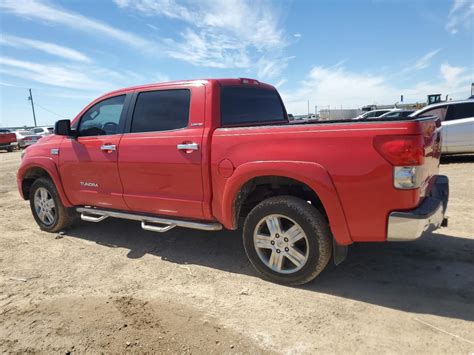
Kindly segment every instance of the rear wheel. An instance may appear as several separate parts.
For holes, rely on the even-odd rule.
[[[255,269],[266,279],[279,283],[291,285],[298,285],[306,283],[314,279],[326,266],[330,259],[332,249],[331,242],[331,235],[328,224],[322,214],[310,204],[303,200],[290,196],[279,196],[267,199],[256,206],[248,215],[244,225],[244,246],[248,257]]]
[[[14,147],[12,146],[10,146],[6,148],[8,152],[13,152]]]
[[[39,178],[32,184],[29,197],[31,210],[35,220],[41,229],[50,232],[58,232],[70,226],[74,219],[74,210],[64,207],[60,199],[54,184],[49,178]]]

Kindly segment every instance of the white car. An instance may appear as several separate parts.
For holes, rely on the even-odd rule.
[[[442,120],[443,134],[442,153],[446,154],[467,153],[474,153],[474,100],[466,100],[464,101],[452,101],[436,103],[425,107],[413,113],[410,117],[431,116],[437,116]]]
[[[382,115],[393,111],[395,109],[380,109],[378,110],[372,110],[364,113],[354,118],[355,120],[364,119],[368,119],[380,117]]]
[[[37,142],[41,137],[29,130],[18,130],[14,132],[16,136],[19,148],[24,148]]]
[[[30,130],[33,133],[42,137],[53,133],[54,130],[53,127],[36,127]]]
[[[385,118],[402,118],[410,116],[411,114],[415,112],[415,110],[398,109],[394,109],[378,117],[382,119]]]

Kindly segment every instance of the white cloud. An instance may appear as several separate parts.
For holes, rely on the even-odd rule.
[[[170,80],[168,76],[158,72],[143,74],[138,74],[133,71],[123,69],[118,72],[89,64],[82,64],[70,63],[66,64],[56,63],[40,63],[22,60],[5,56],[0,56],[0,73],[4,76],[8,76],[23,79],[28,82],[27,86],[31,88],[31,82],[36,82],[55,87],[81,91],[81,92],[68,94],[83,97],[87,92],[88,96],[101,94],[121,87],[125,87],[142,84],[146,82],[161,82]],[[51,87],[49,90],[54,91]]]
[[[71,60],[76,61],[87,63],[91,63],[92,61],[88,56],[76,50],[66,47],[58,45],[53,43],[20,37],[9,35],[2,34],[0,37],[0,44],[3,45],[18,48],[29,48],[34,49],[59,57]]]
[[[0,56],[1,73],[12,76],[49,85],[62,87],[72,89],[77,89],[95,92],[101,92],[114,89],[118,86],[113,84],[123,78],[121,74],[108,70],[99,68],[95,68],[88,65],[87,68],[73,65],[69,66],[53,64],[43,64],[27,61],[19,60],[3,56]]]
[[[246,68],[250,66],[251,62],[249,57],[243,46],[230,40],[225,36],[215,33],[197,32],[188,28],[181,35],[183,41],[176,41],[168,38],[165,42],[168,46],[167,55],[173,58],[185,61],[198,66],[218,68]]]
[[[292,35],[296,38],[301,38],[302,37],[301,33],[295,33]]]
[[[282,86],[287,82],[287,79],[283,78],[284,79],[280,79],[276,84],[273,85],[278,89]]]
[[[266,80],[267,79],[274,79],[279,77],[284,71],[287,67],[290,60],[295,58],[294,56],[288,57],[283,57],[269,58],[262,56],[257,62],[255,66],[257,71],[258,78]]]
[[[469,93],[469,83],[474,78],[464,75],[467,69],[460,67],[455,67],[446,63],[440,66],[439,77],[432,80],[409,84],[408,86],[400,86],[395,84],[385,76],[368,73],[356,73],[348,70],[341,66],[324,67],[316,66],[310,72],[307,78],[300,83],[300,89],[294,91],[281,93],[288,111],[295,114],[307,112],[307,99],[312,106],[316,105],[320,108],[340,108],[342,104],[344,108],[357,108],[369,104],[393,104],[399,100],[401,93],[405,98],[405,102],[425,102],[427,94],[440,93],[456,98],[466,98]]]
[[[472,25],[474,17],[474,3],[470,0],[454,0],[453,4],[448,15],[448,21],[446,25],[446,30],[452,34],[456,34],[459,30],[460,26],[467,30],[471,30]]]
[[[463,78],[461,76],[466,70],[466,68],[460,67],[452,66],[447,63],[443,63],[440,68],[441,74],[444,80],[448,85],[453,86],[454,86],[459,82],[464,80],[464,81],[469,79],[467,76]]]
[[[89,18],[80,14],[47,4],[38,0],[2,0],[0,3],[0,9],[12,14],[22,17],[42,20],[50,23],[63,25],[78,31],[86,32],[97,36],[99,34],[126,44],[133,47],[148,50],[154,47],[153,43],[137,35],[116,28],[103,22]]]
[[[133,33],[118,29],[108,24],[46,2],[42,0],[1,0],[0,9],[8,13],[25,18],[38,20],[54,24],[66,26],[75,30],[110,38],[150,53],[163,53],[172,58],[178,59],[199,66],[217,68],[239,68],[256,71],[261,79],[275,79],[286,66],[288,60],[283,57],[283,50],[288,44],[281,26],[278,12],[272,7],[273,3],[262,0],[204,0],[196,2],[189,2],[182,0],[114,0],[120,8],[133,9],[148,17],[159,16],[182,22],[186,27],[176,37],[168,38],[153,42]],[[51,43],[25,39],[21,40],[17,39],[15,46],[27,46],[66,58],[86,62],[89,58],[78,51],[72,52],[70,48],[60,47]],[[157,28],[154,24],[147,20],[149,28]]]
[[[419,70],[427,68],[430,64],[431,60],[441,49],[436,49],[434,50],[429,52],[416,61],[414,68],[415,69]]]
[[[271,77],[276,71],[270,62],[281,60],[283,49],[288,45],[280,24],[279,15],[269,2],[262,1],[238,0],[204,0],[197,2],[187,2],[175,0],[114,0],[120,8],[132,8],[146,16],[162,16],[183,22],[186,26],[177,39],[169,38],[165,40],[168,56],[196,65],[218,68],[252,68],[258,62],[257,71],[267,77]]]

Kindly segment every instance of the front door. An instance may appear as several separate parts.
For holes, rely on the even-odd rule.
[[[120,144],[119,168],[124,190],[124,200],[131,210],[161,215],[173,215],[198,219],[203,217],[202,143],[204,111],[204,86],[187,88],[173,87],[136,93],[133,114],[128,125],[129,133],[124,134]]]
[[[121,137],[122,123],[125,118],[123,111],[126,95],[122,95],[105,99],[91,106],[81,117],[76,128],[77,138],[65,138],[60,146],[59,161],[60,173],[66,195],[73,205],[86,205],[117,209],[126,209],[122,194],[123,190],[119,175],[117,162],[119,145]]]

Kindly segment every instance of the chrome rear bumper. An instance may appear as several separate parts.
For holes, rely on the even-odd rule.
[[[449,195],[449,182],[446,176],[439,175],[434,177],[435,180],[431,190],[430,196],[425,198],[417,209],[409,211],[397,211],[390,213],[388,220],[387,241],[412,241],[418,239],[424,234],[435,230],[442,226],[447,226],[447,219],[445,216]]]

